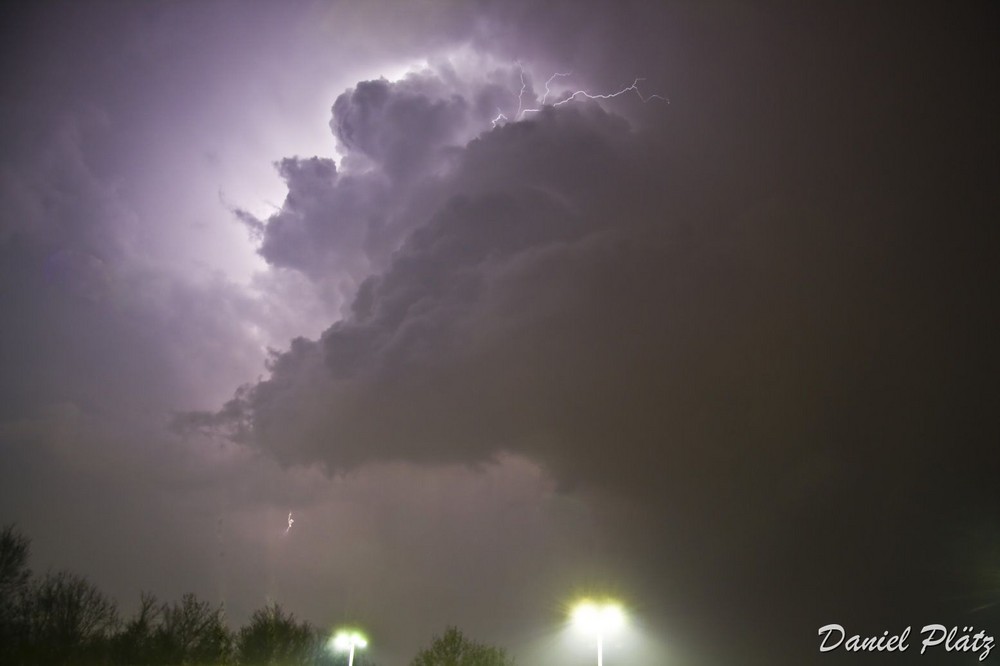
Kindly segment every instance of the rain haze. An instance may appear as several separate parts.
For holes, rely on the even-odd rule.
[[[508,651],[521,664],[592,664],[593,640],[566,624],[572,602],[587,596],[621,600],[626,626],[603,640],[606,664],[961,664],[980,656],[939,646],[920,655],[920,628],[933,623],[1000,636],[1000,469],[996,338],[998,143],[996,3],[455,1],[373,2],[154,2],[26,2],[2,10],[0,109],[0,521],[31,539],[31,571],[71,570],[85,576],[130,616],[145,591],[169,602],[189,592],[222,608],[232,628],[273,602],[328,632],[346,624],[366,629],[370,663],[402,666],[448,626]],[[908,652],[820,651],[819,629],[833,622],[862,637],[913,629]]]

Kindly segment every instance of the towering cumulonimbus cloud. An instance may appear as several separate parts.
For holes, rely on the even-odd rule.
[[[377,461],[476,462],[510,450],[542,462],[557,479],[643,496],[670,480],[668,495],[693,506],[703,501],[702,492],[740,494],[749,482],[736,472],[745,456],[784,461],[766,472],[777,494],[796,492],[795,470],[811,466],[814,453],[797,445],[807,426],[795,412],[821,410],[822,405],[803,405],[837,355],[850,353],[817,325],[812,303],[783,279],[814,255],[817,283],[832,281],[818,248],[787,217],[735,222],[731,210],[694,201],[684,194],[691,182],[660,140],[593,103],[542,109],[525,120],[489,129],[487,113],[468,115],[467,84],[448,86],[446,78],[425,72],[396,82],[366,82],[337,98],[331,123],[346,154],[343,174],[330,161],[287,160],[280,165],[290,188],[284,208],[264,224],[262,251],[266,256],[282,243],[286,257],[300,251],[327,256],[325,263],[299,265],[303,270],[340,271],[338,225],[364,227],[365,242],[391,248],[359,285],[349,312],[314,341],[301,339],[272,359],[269,378],[245,389],[219,413],[189,415],[190,423],[220,425],[289,464],[321,463],[333,472]],[[790,363],[791,348],[817,349],[831,342],[828,360],[805,353],[799,363]],[[352,188],[373,192],[377,184],[386,188],[366,206]],[[484,130],[466,144],[459,141],[477,121]],[[791,247],[778,251],[763,240],[773,236]],[[661,471],[654,463],[665,455],[676,463]],[[825,307],[852,307],[833,298]]]
[[[475,127],[487,127],[489,104],[469,103],[462,92],[475,99],[493,88],[456,85],[449,93],[447,77],[424,71],[394,84],[384,80],[365,82],[336,99],[331,123],[346,154],[342,173],[331,160],[287,159],[278,165],[290,189],[282,210],[260,225],[263,255],[269,259],[311,256],[325,260],[288,262],[303,271],[343,271],[340,255],[360,256],[359,246],[393,248],[382,269],[361,282],[348,316],[327,330],[318,342],[297,341],[289,352],[272,360],[272,378],[249,390],[221,413],[248,416],[253,426],[238,420],[241,432],[269,449],[267,431],[284,443],[275,451],[280,458],[306,463],[319,459],[333,469],[381,457],[367,439],[386,439],[387,455],[409,459],[466,460],[469,450],[480,449],[474,458],[507,445],[508,429],[518,438],[532,434],[520,426],[492,426],[483,433],[467,432],[464,445],[437,434],[422,417],[406,428],[402,438],[381,431],[386,424],[367,423],[364,409],[341,413],[345,404],[401,390],[401,374],[413,381],[424,371],[467,355],[472,364],[494,346],[488,328],[490,300],[547,251],[571,251],[587,238],[649,227],[649,219],[616,220],[620,199],[657,197],[654,184],[630,158],[643,150],[640,139],[625,121],[592,104],[544,110],[527,121],[501,126],[463,143]],[[271,409],[295,411],[309,401],[321,412],[276,420]],[[320,433],[328,428],[355,433],[358,443],[346,436],[328,444]],[[510,422],[519,422],[517,401],[510,401]],[[322,371],[302,369],[320,358]],[[472,413],[455,419],[477,422]],[[292,436],[283,428],[306,429]],[[367,266],[379,266],[374,252]],[[487,372],[481,380],[487,387],[492,380]],[[479,373],[474,365],[458,372]],[[202,414],[194,420],[216,422]]]

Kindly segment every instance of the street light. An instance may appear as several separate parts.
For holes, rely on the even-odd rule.
[[[573,611],[572,616],[573,623],[590,634],[597,634],[597,666],[603,666],[603,638],[605,632],[618,628],[624,624],[625,619],[623,610],[619,604],[612,602],[597,603],[590,601],[584,601],[577,605]]]
[[[334,648],[339,651],[349,651],[349,662],[348,666],[353,666],[355,649],[364,649],[367,645],[367,641],[363,635],[356,631],[339,631],[332,640]]]

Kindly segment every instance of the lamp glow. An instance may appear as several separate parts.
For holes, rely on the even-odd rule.
[[[587,600],[577,604],[572,613],[572,623],[589,634],[596,634],[597,640],[597,666],[603,666],[603,639],[605,632],[612,631],[621,627],[625,621],[624,611],[618,603],[612,602],[597,603]]]
[[[367,640],[362,634],[356,631],[339,631],[333,638],[331,642],[335,650],[349,652],[349,666],[353,666],[354,654],[356,649],[363,649],[367,647]]]

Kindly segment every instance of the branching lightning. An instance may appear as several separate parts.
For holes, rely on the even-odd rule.
[[[550,86],[553,80],[559,77],[567,77],[571,76],[571,73],[562,73],[556,72],[545,81],[545,91],[539,103],[539,107],[537,108],[521,109],[517,118],[521,119],[525,113],[534,112],[539,112],[545,105],[548,97],[551,93]],[[524,87],[522,86],[521,94],[523,95]],[[521,75],[523,85],[523,69]],[[519,107],[521,102],[519,98]]]
[[[591,93],[586,90],[576,90],[564,98],[550,105],[554,107],[565,105],[579,98],[598,100],[603,100],[615,98],[630,92],[634,92],[644,104],[656,99],[669,104],[669,99],[659,94],[644,95],[639,88],[639,84],[644,78],[635,78],[631,84],[615,92],[607,93]],[[551,75],[545,82],[545,89],[537,108],[524,108],[524,96],[528,89],[528,82],[525,77],[524,67],[517,61],[521,86],[517,96],[518,103],[517,108],[512,116],[514,122],[522,120],[525,114],[538,112],[547,105],[549,96],[553,94],[551,87],[554,79],[572,76],[571,72],[557,72]],[[496,128],[501,122],[511,122],[510,118],[498,107],[498,115],[492,119],[492,127]]]
[[[286,536],[289,532],[292,526],[295,521],[292,517],[292,513],[290,512],[289,511],[288,518],[288,522],[287,527],[285,532]]]
[[[579,90],[573,93],[568,97],[560,101],[553,104],[553,106],[559,106],[568,103],[578,96],[582,96],[588,99],[608,99],[617,97],[633,90],[643,103],[646,103],[653,99],[658,99],[670,104],[667,98],[657,94],[652,94],[644,97],[638,86],[639,82],[645,80],[642,78],[635,78],[632,84],[614,93],[602,94],[591,94],[583,90]]]

